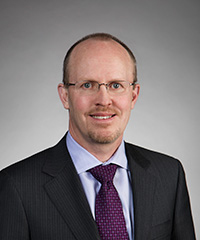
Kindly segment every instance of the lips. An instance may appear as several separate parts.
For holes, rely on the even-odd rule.
[[[108,119],[113,117],[113,115],[109,116],[92,116],[93,118],[98,119]]]
[[[117,114],[108,114],[110,115],[104,114],[91,114],[90,116],[95,119],[101,120],[105,120],[110,119],[116,115]]]

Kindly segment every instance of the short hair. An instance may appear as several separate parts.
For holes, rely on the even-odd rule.
[[[87,35],[76,42],[69,48],[64,59],[63,66],[63,84],[66,85],[69,81],[69,63],[71,54],[73,50],[76,46],[82,42],[87,41],[85,40],[91,39],[103,41],[109,41],[113,40],[118,43],[127,51],[133,62],[135,69],[135,76],[133,80],[133,84],[137,82],[137,72],[136,59],[133,53],[126,44],[114,36],[110,34],[106,33],[94,33],[92,34]]]

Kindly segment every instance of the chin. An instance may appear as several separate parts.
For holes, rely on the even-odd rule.
[[[109,135],[108,131],[106,134],[104,134],[101,132],[89,132],[89,136],[92,142],[100,144],[109,144],[114,142],[121,136],[121,132],[118,131],[114,133],[110,133]]]

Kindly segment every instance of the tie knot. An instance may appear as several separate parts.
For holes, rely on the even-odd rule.
[[[102,184],[106,182],[113,181],[114,176],[117,168],[118,166],[114,164],[111,164],[107,165],[101,165],[93,168],[88,171],[98,180],[98,181],[102,183]]]

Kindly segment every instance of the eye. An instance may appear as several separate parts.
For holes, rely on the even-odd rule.
[[[89,89],[93,87],[93,86],[92,82],[86,82],[82,84],[81,87],[81,88],[85,89]]]
[[[111,89],[116,90],[114,89],[118,90],[116,89],[122,89],[123,87],[123,85],[119,82],[113,82],[109,84]]]

